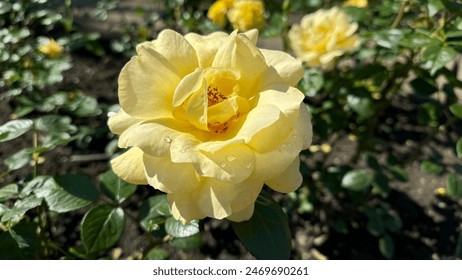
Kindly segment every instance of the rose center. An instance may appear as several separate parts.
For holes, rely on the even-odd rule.
[[[221,102],[227,99],[227,97],[221,93],[218,89],[218,87],[213,85],[209,85],[207,90],[208,100],[208,107],[212,106]]]

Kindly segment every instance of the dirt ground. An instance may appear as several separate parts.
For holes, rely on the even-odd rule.
[[[419,163],[415,162],[406,168],[410,179],[406,182],[392,184],[392,192],[387,201],[395,211],[399,213],[403,223],[403,229],[397,233],[392,234],[395,244],[395,259],[453,259],[458,236],[462,231],[462,203],[435,194],[435,190],[446,185],[445,172],[441,176],[429,175],[422,172]],[[352,230],[347,234],[340,234],[333,230],[325,219],[322,208],[309,215],[289,215],[293,246],[292,258],[313,259],[383,259],[378,248],[378,240],[361,227]],[[65,74],[64,86],[79,88],[86,94],[96,97],[100,103],[109,104],[117,104],[117,80],[119,72],[128,59],[114,54],[99,58],[85,52],[73,53],[73,68]],[[251,259],[252,257],[242,246],[227,221],[220,221],[209,219],[204,222],[203,239],[205,244],[202,248],[191,251],[173,250],[171,259]],[[85,161],[72,162],[72,157],[79,153],[87,155],[104,153],[106,137],[95,139],[85,150],[79,150],[71,145],[58,148],[46,154],[46,161],[39,169],[42,174],[58,175],[73,172],[81,172],[94,178],[108,169],[107,160]],[[404,156],[415,147],[416,140],[422,137],[421,132],[410,124],[401,122],[410,113],[415,111],[416,107],[411,104],[403,104],[401,99],[397,101],[389,115],[397,118],[388,120],[394,126],[395,132],[391,135],[384,135],[384,140],[393,141],[393,151]],[[140,228],[135,222],[128,220],[122,237],[117,245],[122,251],[122,258],[134,258],[148,243]],[[450,170],[462,167],[462,162],[454,156],[452,148],[455,144],[456,135],[441,133],[432,144],[428,153],[439,153]],[[54,233],[55,238],[62,242],[79,239],[79,223],[83,212],[63,216],[59,226]],[[335,164],[346,163],[350,160],[352,147],[357,144],[344,137],[333,148],[328,160]],[[132,198],[123,205],[134,214],[143,199],[155,193],[154,189],[140,187]],[[0,144],[0,157],[5,158],[28,143],[12,141]],[[10,103],[2,102],[0,106],[0,123],[7,122],[12,111]],[[0,180],[0,186],[26,175],[29,171],[25,170],[13,173]],[[107,118],[104,114],[91,120],[92,126],[105,126]],[[276,40],[266,40],[261,43],[266,48],[280,48],[280,42]],[[324,205],[329,206],[328,197]]]

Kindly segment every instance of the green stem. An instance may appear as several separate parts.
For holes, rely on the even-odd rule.
[[[396,17],[393,22],[391,26],[391,29],[393,29],[397,28],[402,19],[404,15],[405,6],[407,5],[407,1],[405,0],[401,2],[400,8]]]
[[[288,18],[289,20],[290,11],[290,7],[291,5],[290,0],[284,0],[282,6],[282,30],[281,34],[283,46],[283,51],[288,52],[290,49],[290,45],[288,37],[289,25]]]

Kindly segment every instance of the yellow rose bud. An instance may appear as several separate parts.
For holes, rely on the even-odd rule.
[[[352,6],[354,7],[363,8],[368,6],[368,1],[366,0],[348,0],[344,2],[343,2],[342,6]]]
[[[155,188],[166,193],[173,216],[184,222],[210,217],[238,221],[248,220],[252,215],[255,201],[264,184],[277,191],[287,193],[295,190],[302,184],[302,177],[299,171],[299,152],[309,147],[312,137],[312,128],[309,113],[303,102],[304,95],[295,87],[304,74],[300,62],[284,52],[256,48],[258,33],[255,29],[244,33],[234,32],[230,35],[218,32],[205,36],[192,33],[183,36],[171,30],[163,30],[156,40],[137,45],[137,54],[123,68],[119,77],[119,91],[120,111],[109,118],[109,126],[112,132],[119,135],[119,146],[130,150],[110,161],[114,172],[124,180],[136,184],[149,184]]]
[[[226,14],[228,10],[232,5],[233,4],[233,0],[224,1],[222,0],[218,0],[211,5],[208,11],[207,16],[212,22],[219,26],[224,27],[226,24]]]
[[[359,44],[359,38],[355,33],[358,27],[357,23],[350,23],[347,14],[335,7],[328,10],[319,10],[313,14],[305,15],[302,19],[300,24],[294,24],[288,34],[291,46],[296,55],[310,67],[318,67],[324,69],[329,69],[333,68],[336,58],[347,52],[355,49]]]
[[[46,55],[51,58],[56,58],[60,57],[63,51],[63,46],[62,46],[55,41],[54,39],[50,39],[48,43],[40,46],[38,50],[42,53]]]
[[[234,29],[241,31],[246,31],[255,28],[260,29],[264,24],[264,14],[265,10],[263,2],[259,0],[236,0],[231,8],[228,12],[227,16],[232,25]]]

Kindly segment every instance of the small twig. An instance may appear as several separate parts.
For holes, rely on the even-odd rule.
[[[97,154],[79,155],[72,155],[69,159],[68,161],[71,162],[79,162],[98,161],[102,160],[101,161],[110,159],[111,156],[107,154],[103,154]]]

